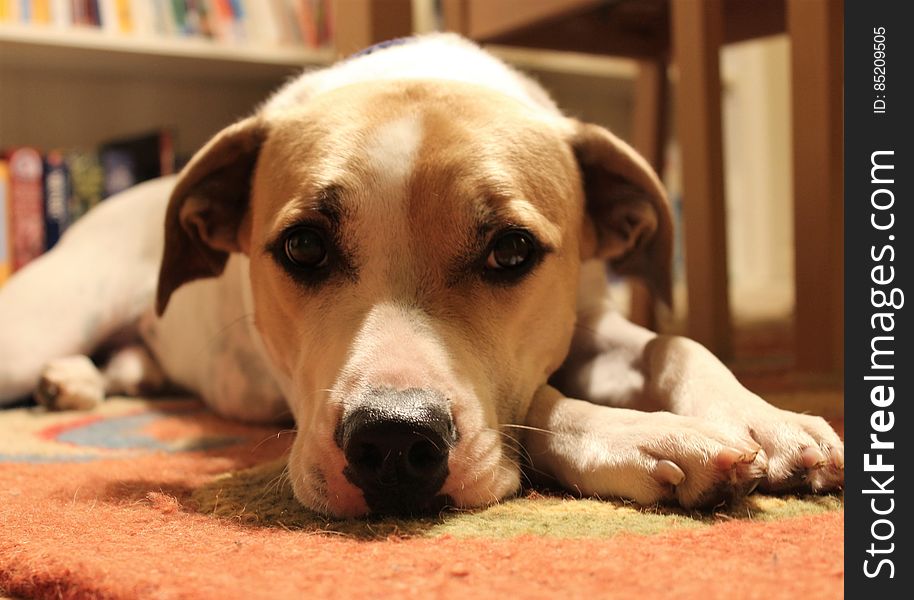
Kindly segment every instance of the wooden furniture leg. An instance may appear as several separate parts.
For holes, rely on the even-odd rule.
[[[632,143],[636,150],[644,156],[658,174],[662,175],[664,146],[666,135],[666,118],[667,84],[666,61],[640,61],[634,91]],[[653,330],[657,329],[655,298],[649,289],[641,280],[632,278],[629,282],[631,293],[630,319],[635,323]]]
[[[672,0],[671,17],[673,57],[680,70],[675,97],[678,140],[681,148],[685,254],[688,295],[688,334],[722,358],[730,357],[732,350],[731,328],[728,287],[722,142],[721,91],[719,53],[723,39],[723,10],[721,0]]]
[[[389,39],[412,35],[412,7],[411,0],[385,0],[381,2],[374,0],[333,0],[335,34],[335,46],[339,56],[346,56],[379,42]]]
[[[839,0],[789,0],[787,5],[788,29],[791,45],[792,88],[792,117],[795,124],[793,130],[794,212],[796,304],[796,358],[798,370],[815,373],[840,372],[843,368],[843,325],[844,302],[843,279],[843,66],[843,2]]]

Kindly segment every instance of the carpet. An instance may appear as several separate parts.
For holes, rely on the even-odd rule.
[[[484,510],[446,512],[431,518],[334,521],[307,512],[294,501],[281,463],[295,433],[280,429],[227,422],[208,413],[197,401],[186,399],[157,400],[113,399],[92,413],[47,413],[34,406],[0,411],[0,593],[19,598],[355,598],[359,597],[690,598],[840,598],[843,593],[843,504],[839,496],[771,497],[756,495],[734,507],[703,513],[572,498],[558,493],[532,491]],[[840,406],[827,392],[818,399],[825,408]],[[799,402],[799,397],[785,394],[781,403]]]

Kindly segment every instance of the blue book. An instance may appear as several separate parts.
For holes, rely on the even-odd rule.
[[[44,213],[45,221],[45,237],[46,249],[51,249],[58,241],[70,223],[70,211],[72,188],[69,173],[63,155],[58,151],[50,151],[45,160],[45,178],[44,193],[45,209]]]

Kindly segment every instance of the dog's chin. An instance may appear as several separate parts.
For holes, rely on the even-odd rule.
[[[324,493],[318,488],[307,483],[293,484],[293,490],[298,501],[307,508],[322,515],[339,519],[358,518],[369,515],[369,509],[360,490],[350,486],[351,489],[342,489],[338,491],[328,491]]]

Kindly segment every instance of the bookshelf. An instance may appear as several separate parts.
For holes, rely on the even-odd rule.
[[[27,145],[46,150],[59,147],[94,146],[107,139],[129,136],[150,129],[168,128],[175,132],[175,150],[180,156],[192,153],[221,128],[247,114],[290,77],[306,68],[329,64],[339,56],[390,37],[412,33],[411,0],[331,0],[320,4],[331,7],[334,18],[333,47],[314,48],[288,41],[286,34],[246,43],[169,33],[140,31],[145,24],[126,34],[110,29],[68,24],[21,22],[8,14],[0,22],[0,147]],[[255,12],[264,13],[267,0],[248,5],[252,28]],[[296,27],[300,20],[290,13],[288,18],[272,22],[283,28]],[[307,0],[285,0],[286,8],[307,4]]]
[[[316,49],[287,46],[231,45],[198,38],[165,38],[149,36],[125,36],[87,28],[58,28],[19,24],[0,24],[0,68],[47,68],[86,71],[99,73],[128,74],[141,68],[146,74],[161,77],[222,79],[268,81],[284,77],[303,66],[329,64],[337,55],[331,48]]]
[[[192,152],[223,126],[246,113],[284,81],[304,67],[326,65],[336,58],[335,50],[285,46],[230,45],[203,39],[123,36],[89,28],[64,29],[47,26],[0,23],[0,143],[5,146],[31,145],[43,148],[96,145],[103,140],[164,126],[176,131],[176,150],[183,155]]]

